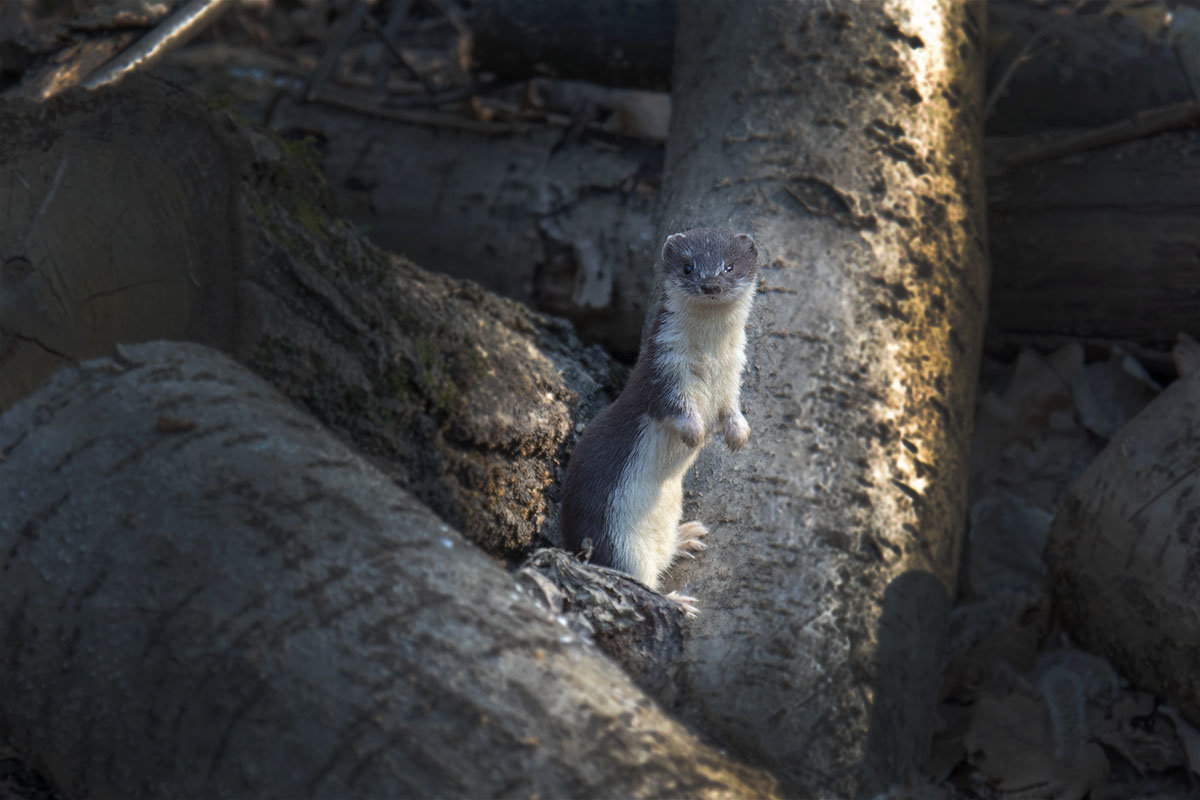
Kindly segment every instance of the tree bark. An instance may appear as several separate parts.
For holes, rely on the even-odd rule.
[[[677,602],[650,589],[626,573],[582,561],[574,555],[557,548],[542,548],[532,553],[517,574],[540,604],[565,621],[571,629],[590,641],[622,667],[638,687],[669,708],[675,699],[675,677],[682,645],[684,611]]]
[[[757,1],[681,5],[661,235],[703,224],[754,233],[766,265],[751,322],[743,397],[753,435],[745,451],[734,456],[709,447],[688,479],[696,516],[714,526],[706,556],[676,571],[705,609],[684,641],[684,715],[754,762],[772,769],[794,797],[866,797],[913,776],[929,741],[946,611],[953,588],[965,511],[966,460],[987,290],[981,162],[982,33],[975,4],[914,2],[866,3],[831,11],[826,3]]]
[[[572,416],[590,414],[606,401],[615,366],[598,348],[585,348],[566,325],[489,294],[475,285],[434,275],[378,250],[328,211],[331,199],[307,152],[249,128],[227,113],[210,111],[188,93],[155,81],[130,79],[114,90],[69,93],[41,105],[11,102],[0,116],[0,139],[6,146],[0,184],[11,188],[6,214],[0,222],[0,371],[0,408],[13,404],[63,364],[109,352],[114,343],[166,338],[200,341],[232,353],[365,452],[440,515],[496,555],[523,554],[537,535],[555,536],[546,519],[555,501],[557,463],[574,436]]]
[[[773,797],[772,779],[721,757],[669,718],[613,665],[518,591],[511,576],[263,381],[215,350],[189,344],[150,343],[63,372],[0,418],[0,625],[3,642],[0,726],[69,796],[102,798],[211,797]]]

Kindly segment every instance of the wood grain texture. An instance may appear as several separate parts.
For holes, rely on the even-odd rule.
[[[1141,140],[1016,169],[989,178],[989,215],[995,235],[991,238],[995,280],[989,326],[998,340],[1054,346],[1070,340],[1109,339],[1169,350],[1179,332],[1200,335],[1200,235],[1194,222],[1200,205],[1200,189],[1190,177],[1200,162],[1200,133],[1177,130]]]

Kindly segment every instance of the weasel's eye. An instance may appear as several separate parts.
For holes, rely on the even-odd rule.
[[[733,271],[734,268],[732,264],[726,264],[725,268],[725,272],[729,272]]]
[[[683,272],[686,274],[692,274],[694,267],[692,263],[686,263],[683,268]]]

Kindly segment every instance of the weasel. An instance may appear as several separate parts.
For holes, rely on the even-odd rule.
[[[654,590],[674,558],[704,549],[705,526],[697,520],[682,524],[682,480],[711,432],[720,431],[729,450],[738,451],[748,440],[749,427],[740,409],[740,378],[745,362],[745,327],[756,289],[758,252],[750,235],[710,229],[695,229],[669,235],[662,249],[663,286],[656,318],[621,395],[589,424],[569,459],[562,495],[561,526],[565,547],[578,551],[589,538],[593,547],[592,561],[628,573]],[[694,613],[693,598],[674,596],[689,613]]]

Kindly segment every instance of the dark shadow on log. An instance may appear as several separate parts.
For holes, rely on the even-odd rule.
[[[1200,132],[1177,131],[1126,144],[1015,169],[989,179],[989,213],[994,279],[989,327],[991,340],[1018,344],[1059,345],[1068,340],[1115,339],[1168,350],[1180,332],[1200,335],[1200,229],[1195,223],[1200,210],[1200,189],[1193,177],[1200,168]]]
[[[925,770],[929,758],[932,730],[924,729],[916,735],[909,721],[926,715],[929,708],[936,706],[945,645],[950,601],[943,582],[931,573],[915,570],[900,575],[891,581],[884,593],[882,607],[875,632],[875,651],[869,662],[868,673],[858,678],[865,689],[874,695],[864,751],[872,756],[859,767],[868,778],[859,790],[857,799],[868,800],[894,785],[918,786],[929,779]]]

